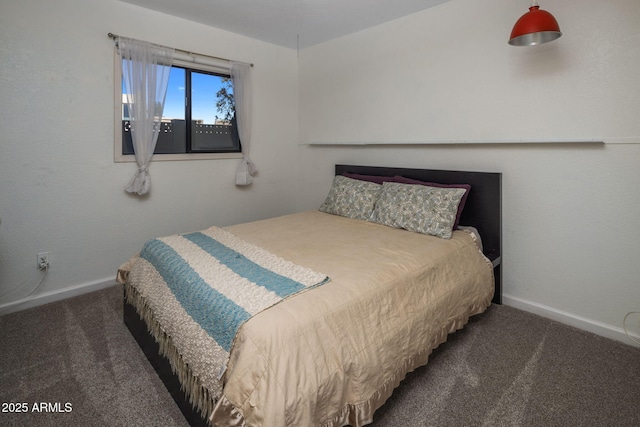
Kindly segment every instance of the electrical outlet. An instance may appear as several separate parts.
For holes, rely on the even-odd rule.
[[[40,270],[49,268],[50,264],[50,257],[49,252],[41,252],[37,254],[37,266]]]

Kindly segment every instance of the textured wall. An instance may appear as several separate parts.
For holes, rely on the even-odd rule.
[[[505,301],[607,335],[624,338],[620,325],[626,312],[640,309],[640,264],[637,260],[640,249],[640,54],[640,3],[634,0],[546,2],[540,5],[555,14],[565,35],[553,43],[534,47],[513,47],[506,44],[513,24],[527,9],[527,2],[455,0],[413,15],[327,43],[305,49],[300,53],[300,125],[301,163],[308,172],[300,187],[300,208],[315,206],[324,197],[335,161],[378,165],[503,171],[504,283]],[[467,140],[501,141],[576,140],[604,139],[607,145],[572,144],[396,145],[400,142]],[[387,146],[306,146],[314,142],[334,143],[389,142]]]
[[[113,278],[119,265],[137,252],[146,239],[156,236],[255,219],[289,212],[294,209],[292,170],[286,166],[295,163],[295,148],[297,137],[297,56],[293,51],[147,10],[114,0],[68,0],[53,2],[28,0],[3,4],[0,17],[0,97],[2,104],[0,118],[0,276],[0,305],[20,299],[36,287],[42,277],[36,270],[36,252],[50,251],[51,267],[39,293],[55,292],[65,288],[105,282]],[[149,197],[142,199],[125,193],[124,188],[136,169],[135,163],[113,163],[114,113],[114,48],[108,32],[202,53],[254,63],[255,106],[252,156],[260,170],[251,188],[238,189],[234,184],[237,159],[178,162],[154,162],[151,166],[152,191]]]
[[[0,130],[0,304],[17,300],[37,286],[36,252],[49,250],[53,264],[40,293],[110,281],[118,265],[135,252],[148,237],[232,223],[317,207],[326,195],[335,162],[495,171],[503,171],[504,289],[505,301],[620,339],[624,313],[640,309],[640,263],[636,260],[640,247],[640,119],[640,4],[635,0],[547,2],[541,6],[556,15],[564,34],[557,42],[529,49],[507,46],[509,31],[528,5],[504,0],[454,0],[417,14],[301,51],[285,49],[139,8],[114,0],[63,0],[52,4],[28,0],[4,5],[0,20]],[[144,201],[126,194],[123,189],[136,166],[113,163],[113,47],[107,31],[181,48],[254,63],[256,102],[253,155],[261,171],[252,188],[239,190],[232,183],[237,160],[153,163],[152,167],[153,193]],[[310,142],[407,142],[465,140],[605,139],[606,145],[467,145],[307,146]]]

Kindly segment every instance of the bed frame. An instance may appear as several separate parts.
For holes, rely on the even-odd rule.
[[[398,175],[418,180],[446,184],[470,184],[471,188],[459,224],[476,227],[482,238],[485,256],[490,259],[494,267],[495,289],[493,303],[501,304],[501,187],[501,173],[495,173],[397,168],[346,165],[340,164],[335,166],[336,176],[348,172],[359,174],[385,176],[394,176]],[[206,427],[210,426],[198,410],[194,409],[183,391],[180,383],[173,371],[168,360],[160,354],[159,346],[148,330],[147,326],[133,307],[124,300],[124,322],[180,409],[190,425]]]

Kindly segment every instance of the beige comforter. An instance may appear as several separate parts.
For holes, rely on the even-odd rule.
[[[408,372],[425,363],[433,348],[445,341],[448,334],[462,327],[470,316],[484,311],[490,304],[493,294],[493,270],[489,261],[482,255],[470,233],[458,230],[447,240],[314,211],[310,211],[226,228],[241,238],[295,263],[327,274],[332,280],[323,286],[295,296],[255,316],[242,326],[238,332],[225,377],[223,395],[210,416],[217,426],[360,426],[371,422],[376,409],[381,406]]]

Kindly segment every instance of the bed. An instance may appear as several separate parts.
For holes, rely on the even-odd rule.
[[[334,183],[320,209],[254,222],[148,241],[140,254],[121,267],[118,275],[125,288],[124,321],[191,425],[251,426],[361,426],[371,423],[376,409],[384,403],[408,372],[427,363],[430,352],[466,324],[470,316],[483,312],[491,303],[501,303],[501,173],[495,173],[336,165]],[[221,320],[210,328],[196,319],[209,316],[217,302],[191,310],[186,304],[207,300],[211,280],[224,288],[232,280],[203,261],[184,261],[187,255],[179,255],[168,264],[181,264],[177,272],[166,272],[158,265],[168,252],[178,254],[182,248],[216,254],[220,246],[233,249],[235,256],[219,255],[215,262],[230,266],[242,257],[268,268],[299,288],[256,308],[248,317],[225,314],[225,321],[236,325],[231,337],[212,339]],[[411,230],[410,226],[385,223],[382,199],[395,204],[397,191],[411,190],[412,197],[432,191],[437,183],[437,193],[458,201],[463,209],[443,221],[460,222],[439,236]],[[377,206],[376,215],[369,217],[369,212],[335,212],[336,206],[365,206],[368,202]],[[343,185],[350,191],[357,188],[358,200],[334,198]],[[396,214],[387,216],[389,221],[413,220]],[[219,364],[209,364],[220,352],[224,353]],[[184,283],[193,284],[195,290],[186,293]],[[364,196],[369,190],[376,194],[373,201]]]

